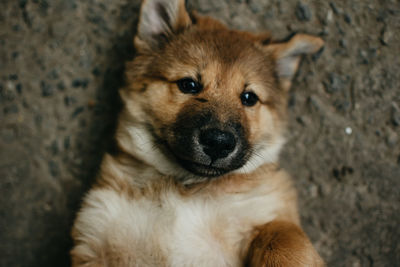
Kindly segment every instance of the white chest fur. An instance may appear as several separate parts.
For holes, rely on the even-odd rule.
[[[271,192],[267,193],[264,187],[250,193],[231,194],[216,198],[200,196],[183,197],[177,193],[171,192],[165,192],[156,200],[150,200],[143,197],[138,199],[128,199],[125,195],[106,189],[99,189],[91,191],[85,201],[85,205],[78,217],[75,226],[80,235],[81,244],[77,248],[85,251],[93,257],[108,257],[106,255],[118,254],[114,258],[125,258],[119,262],[124,262],[126,266],[241,266],[240,256],[250,234],[254,226],[263,224],[274,219],[282,204],[278,194]]]

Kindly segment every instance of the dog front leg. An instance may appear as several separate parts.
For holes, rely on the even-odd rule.
[[[300,227],[293,223],[285,221],[273,221],[258,228],[255,238],[251,241],[245,262],[246,267],[254,266],[261,267],[306,267],[304,266],[315,267],[325,266],[323,261],[315,250],[307,236]]]

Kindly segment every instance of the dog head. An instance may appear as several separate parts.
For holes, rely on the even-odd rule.
[[[120,91],[125,105],[117,132],[117,140],[122,148],[163,173],[182,179],[186,182],[220,176],[229,172],[250,172],[262,164],[276,161],[280,149],[284,141],[283,135],[286,121],[286,97],[292,78],[296,71],[302,54],[313,53],[321,48],[323,41],[319,38],[306,35],[296,35],[287,42],[273,42],[268,34],[255,34],[231,30],[215,20],[186,12],[184,0],[145,0],[142,5],[138,29],[134,42],[137,53],[135,59],[127,64],[127,86]]]

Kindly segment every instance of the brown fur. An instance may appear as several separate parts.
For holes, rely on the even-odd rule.
[[[143,2],[137,36],[134,41],[137,52],[135,59],[127,64],[126,78],[127,86],[119,91],[125,106],[119,117],[116,135],[119,153],[104,156],[97,182],[87,196],[72,233],[76,245],[71,253],[74,266],[166,266],[175,259],[165,251],[169,244],[164,244],[161,237],[151,233],[147,236],[148,242],[138,247],[134,245],[137,241],[127,228],[127,235],[120,231],[118,218],[107,226],[108,232],[97,230],[97,236],[92,232],[99,226],[106,225],[108,214],[100,221],[102,209],[119,207],[107,207],[107,199],[97,199],[102,194],[110,194],[110,201],[120,201],[122,205],[144,201],[161,210],[164,204],[163,197],[170,196],[183,205],[192,200],[201,203],[219,203],[228,207],[237,197],[251,200],[271,196],[271,202],[255,207],[261,214],[266,204],[274,219],[254,226],[258,216],[241,219],[243,229],[231,228],[238,232],[243,231],[240,242],[233,242],[224,230],[229,226],[217,221],[209,224],[211,236],[220,246],[231,262],[239,262],[248,266],[323,266],[323,262],[300,227],[296,201],[296,193],[288,176],[279,166],[273,157],[254,167],[244,165],[241,172],[232,171],[215,178],[198,177],[181,168],[172,154],[179,146],[179,135],[209,113],[219,125],[236,124],[243,128],[242,137],[251,149],[244,156],[246,161],[254,160],[259,152],[280,143],[285,130],[287,93],[300,59],[299,54],[316,52],[323,44],[321,39],[305,35],[297,35],[288,42],[283,43],[275,42],[268,33],[257,34],[229,29],[219,22],[211,18],[187,13],[181,0],[147,0]],[[204,89],[195,95],[182,93],[178,88],[176,81],[189,77],[200,81]],[[240,95],[246,91],[252,91],[260,98],[256,105],[248,107],[241,104]],[[157,26],[150,23],[155,16],[166,22]],[[159,151],[153,158],[147,158],[153,148]],[[89,213],[99,211],[99,221]],[[166,164],[160,155],[169,156]],[[143,132],[147,139],[141,142]],[[131,204],[137,211],[141,208]],[[154,33],[154,29],[162,31]]]

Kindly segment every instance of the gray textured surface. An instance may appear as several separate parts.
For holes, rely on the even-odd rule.
[[[290,116],[290,128],[288,142],[282,155],[283,164],[294,177],[299,188],[302,219],[306,230],[329,266],[395,266],[400,264],[400,86],[399,78],[400,68],[400,3],[396,1],[315,1],[239,0],[235,1],[191,0],[188,5],[203,13],[217,17],[232,27],[254,30],[268,29],[277,37],[284,37],[293,32],[306,32],[322,36],[327,42],[322,56],[305,58],[295,81],[289,102]],[[0,266],[69,266],[68,251],[70,247],[69,229],[81,198],[92,182],[103,151],[109,146],[114,122],[118,109],[117,87],[121,86],[124,61],[134,56],[132,41],[140,3],[133,0],[51,0],[2,0],[0,6]],[[347,126],[353,130],[351,134],[344,133]]]

